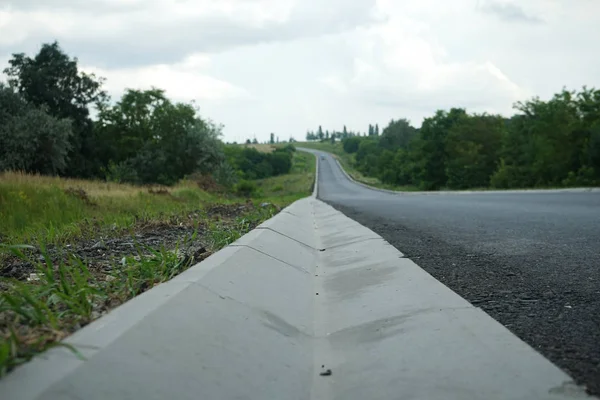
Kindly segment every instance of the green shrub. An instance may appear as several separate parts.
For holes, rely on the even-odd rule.
[[[235,193],[241,196],[249,197],[255,194],[258,190],[258,189],[257,185],[253,182],[245,180],[241,180],[238,184],[235,185]]]

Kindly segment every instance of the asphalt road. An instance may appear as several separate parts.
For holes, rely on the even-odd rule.
[[[364,188],[347,179],[331,156],[325,154],[320,161],[318,197],[379,234],[436,278],[473,304],[480,307],[522,339],[568,373],[580,384],[586,385],[591,393],[600,394],[600,192],[566,192],[504,193],[500,192],[428,194],[390,194]]]

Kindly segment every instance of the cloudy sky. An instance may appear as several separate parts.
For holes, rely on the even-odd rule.
[[[461,106],[473,111],[509,114],[513,103],[537,95],[545,99],[564,87],[600,86],[600,0],[185,0],[0,0],[0,63],[4,67],[12,52],[35,54],[41,43],[57,40],[68,53],[79,58],[81,67],[107,78],[106,88],[115,98],[127,87],[138,88],[161,87],[171,98],[184,101],[195,100],[205,116],[224,125],[225,141],[239,141],[256,136],[262,142],[274,131],[281,139],[303,138],[307,129],[340,129],[345,124],[349,129],[365,131],[371,122],[384,126],[393,118],[407,117],[417,126],[437,109]]]

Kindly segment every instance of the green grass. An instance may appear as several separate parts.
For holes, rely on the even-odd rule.
[[[272,177],[256,181],[259,191],[257,198],[281,206],[307,196],[311,194],[314,182],[316,161],[314,155],[304,152],[296,151],[293,156],[293,160],[292,169],[289,174]]]
[[[32,265],[35,271],[26,281],[0,277],[0,376],[52,346],[63,346],[61,340],[113,308],[149,289],[172,278],[197,262],[187,251],[196,234],[177,243],[174,249],[146,247],[136,244],[135,250],[107,272],[91,266],[67,251],[65,244],[135,232],[136,227],[164,223],[180,225],[178,221],[189,221],[190,213],[194,214],[194,227],[202,225],[202,242],[210,253],[231,243],[274,214],[277,208],[260,206],[265,201],[281,208],[300,198],[310,195],[314,181],[315,157],[307,153],[295,152],[291,174],[256,181],[260,195],[250,200],[254,205],[242,207],[243,211],[211,217],[202,211],[216,205],[246,202],[247,200],[228,194],[208,193],[192,182],[184,182],[172,188],[154,188],[11,173],[0,173],[0,268],[5,260],[17,258]],[[45,250],[46,244],[59,245],[62,253],[55,261]],[[42,258],[34,251],[34,247],[41,250]]]
[[[174,249],[142,247],[137,246],[137,253],[124,258],[118,268],[113,268],[111,273],[105,275],[90,271],[85,263],[73,256],[58,261],[56,265],[51,262],[48,253],[42,250],[44,262],[25,253],[32,246],[0,245],[0,250],[7,251],[35,266],[35,280],[24,282],[11,279],[1,279],[0,302],[0,377],[37,354],[60,344],[60,340],[99,317],[111,309],[155,286],[171,279],[193,265],[197,261],[183,251],[195,238],[195,234],[188,240],[181,240]],[[209,249],[217,250],[233,242],[264,220],[273,216],[274,209],[260,207],[230,223],[218,222],[209,224],[207,235]]]
[[[15,173],[2,173],[0,179],[0,242],[9,243],[30,243],[34,242],[55,243],[66,243],[72,239],[95,235],[103,229],[121,230],[129,228],[136,223],[163,219],[175,215],[183,215],[206,204],[224,200],[213,194],[202,191],[190,183],[167,189],[161,194],[151,194],[148,188],[88,181],[26,175]]]

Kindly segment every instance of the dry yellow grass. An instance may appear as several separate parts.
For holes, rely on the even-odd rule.
[[[53,186],[62,189],[74,188],[84,190],[90,198],[107,197],[126,197],[138,194],[140,192],[147,192],[150,186],[144,187],[127,184],[118,183],[95,180],[88,180],[39,175],[37,174],[29,174],[22,172],[0,172],[0,183],[12,185],[27,185],[43,187],[49,187]],[[156,185],[151,187],[157,188]]]
[[[203,203],[224,202],[217,195],[202,190],[192,181],[183,181],[174,187],[143,187],[126,184],[35,175],[16,172],[0,173],[0,242],[29,243],[33,241],[56,242],[62,241],[106,227],[127,228],[137,221],[159,220],[174,215],[183,215],[188,211],[200,208]]]
[[[254,148],[260,152],[266,153],[270,153],[274,151],[275,151],[276,147],[275,145],[267,144],[245,144],[242,146],[250,148]]]

